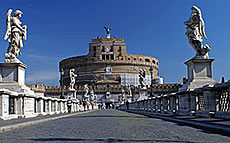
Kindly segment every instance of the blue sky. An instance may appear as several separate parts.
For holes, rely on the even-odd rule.
[[[201,8],[204,20],[206,24],[206,33],[209,39],[204,41],[211,45],[210,57],[215,59],[213,66],[213,76],[218,82],[223,75],[227,81],[230,79],[230,59],[229,55],[230,51],[229,45],[230,37],[228,33],[230,32],[230,7],[230,0],[224,0],[214,1],[208,0],[113,0],[22,0],[10,0],[4,1],[2,0],[0,8],[0,37],[2,37],[0,41],[0,61],[4,63],[4,54],[7,50],[8,42],[3,40],[6,28],[5,19],[7,10],[10,8],[14,10],[19,9],[23,11],[22,22],[28,26],[28,39],[24,42],[24,46],[21,51],[23,55],[18,58],[29,67],[26,69],[26,83],[33,83],[42,82],[48,85],[59,85],[59,78],[58,65],[61,60],[68,57],[83,55],[88,54],[88,45],[92,38],[106,36],[103,27],[108,25],[112,28],[111,35],[113,37],[124,38],[127,45],[127,52],[131,54],[138,54],[152,56],[158,58],[160,64],[159,71],[161,76],[163,76],[166,83],[172,83],[181,82],[182,78],[186,76],[186,67],[183,63],[195,55],[195,53],[188,43],[185,31],[184,21],[188,19],[191,13],[191,7],[195,5]]]

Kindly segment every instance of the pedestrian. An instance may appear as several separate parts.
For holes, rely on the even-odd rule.
[[[68,113],[71,113],[71,109],[72,103],[71,97],[68,97],[67,104],[68,109]]]
[[[126,109],[129,110],[129,101],[127,99],[126,104]]]

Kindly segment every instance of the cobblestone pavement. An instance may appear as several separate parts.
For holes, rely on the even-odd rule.
[[[8,125],[16,124],[20,123],[24,123],[26,122],[39,120],[44,119],[55,117],[66,115],[70,114],[70,113],[59,113],[61,114],[56,114],[43,116],[43,115],[35,117],[29,118],[19,118],[8,120],[0,120],[0,127]],[[74,113],[71,113],[71,115],[72,114]]]
[[[0,142],[7,143],[15,143],[48,142],[52,143],[61,142],[87,142],[91,143],[104,142],[112,142],[110,143],[119,142],[156,142],[181,143],[186,142],[186,143],[209,142],[217,143],[222,142],[230,142],[230,137],[225,136],[217,134],[207,131],[186,126],[183,126],[177,123],[169,122],[154,118],[150,118],[145,116],[124,112],[116,110],[100,110],[93,112],[74,116],[57,120],[45,122],[41,124],[34,125],[22,128],[20,128],[7,132],[0,133]]]

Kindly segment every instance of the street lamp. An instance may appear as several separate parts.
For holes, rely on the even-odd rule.
[[[64,96],[64,82],[63,84],[64,80],[64,70],[62,68],[60,74],[61,72],[61,97],[63,100]]]
[[[150,92],[150,97],[154,96],[153,95],[152,91],[153,92],[152,90],[153,86],[153,67],[151,66],[149,70],[150,72],[151,79],[150,90],[151,94]]]

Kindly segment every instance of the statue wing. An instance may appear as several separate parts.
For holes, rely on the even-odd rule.
[[[200,34],[206,39],[207,39],[207,37],[205,31],[205,26],[204,21],[202,17],[202,15],[200,9],[197,8],[198,15],[198,19],[199,29],[198,29]]]
[[[5,34],[4,39],[5,40],[8,38],[11,33],[11,24],[10,26],[11,17],[12,9],[9,9],[7,13],[6,20],[7,29]]]
[[[207,37],[205,31],[205,25],[203,20],[201,16],[199,17],[201,17],[200,20],[200,31],[205,39],[207,39]]]

